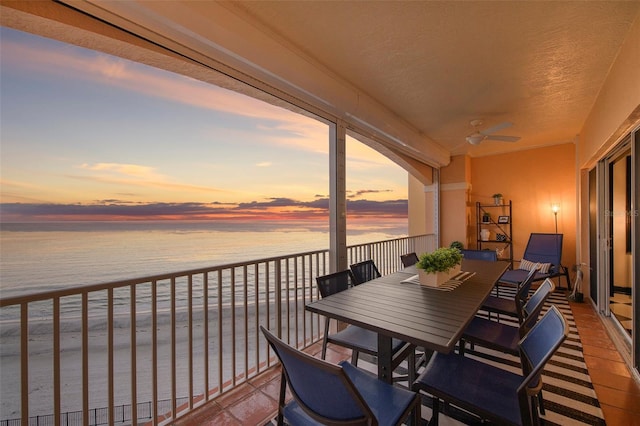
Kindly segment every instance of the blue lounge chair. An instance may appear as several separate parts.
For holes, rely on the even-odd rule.
[[[413,424],[417,426],[417,417],[420,405],[419,395],[409,390],[385,383],[370,373],[359,369],[348,362],[343,360],[338,366],[313,357],[289,346],[261,326],[262,332],[282,364],[282,371],[277,421],[278,425],[283,425],[285,419],[289,425],[390,425],[399,425],[413,414]],[[290,402],[286,403],[286,390],[287,384],[293,397]]]
[[[505,284],[513,286],[522,282],[529,272],[527,266],[536,263],[540,263],[540,269],[534,276],[534,282],[543,280],[547,278],[562,276],[566,277],[567,287],[570,290],[570,285],[568,269],[561,264],[562,254],[563,234],[535,233],[531,233],[520,264],[520,268],[506,271],[500,279],[498,284]]]

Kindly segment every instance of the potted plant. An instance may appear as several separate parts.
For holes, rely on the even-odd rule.
[[[461,251],[457,248],[448,248],[442,247],[430,253],[426,253],[420,256],[420,260],[416,265],[418,272],[420,283],[427,286],[436,287],[447,281],[460,272],[460,267],[463,257]]]
[[[494,198],[494,204],[496,205],[500,205],[502,204],[502,200],[503,196],[501,193],[496,193],[491,196]]]
[[[463,250],[464,248],[464,246],[462,242],[458,241],[454,241],[450,244],[450,248],[455,248],[459,250]]]

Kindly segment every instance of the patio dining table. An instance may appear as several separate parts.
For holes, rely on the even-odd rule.
[[[414,345],[439,352],[448,353],[452,350],[467,326],[483,303],[502,274],[509,265],[505,262],[493,262],[468,259],[462,262],[462,271],[467,272],[464,280],[442,288],[432,288],[419,284],[415,276],[418,270],[413,266],[400,270],[306,305],[306,310],[374,331],[378,333],[378,377],[388,382],[392,381],[392,359],[391,342],[394,337]]]

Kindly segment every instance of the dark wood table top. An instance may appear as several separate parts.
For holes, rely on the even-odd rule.
[[[306,310],[375,331],[381,335],[400,339],[415,345],[446,353],[452,350],[466,327],[481,306],[499,278],[509,265],[504,262],[491,262],[475,260],[464,260],[462,266],[463,271],[476,272],[473,276],[452,290],[448,291],[426,287],[419,284],[402,282],[417,273],[414,266],[362,284],[345,291],[311,303],[306,306]]]

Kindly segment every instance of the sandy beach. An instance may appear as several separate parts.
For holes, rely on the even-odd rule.
[[[230,307],[225,307],[222,312],[222,348],[219,344],[220,337],[217,311],[209,310],[209,389],[216,388],[219,382],[218,354],[222,353],[223,382],[231,379],[234,348],[232,336],[234,322],[236,338],[235,355],[236,376],[245,370],[245,349],[249,370],[256,367],[256,309],[252,304],[245,319],[243,308],[235,308],[235,322]],[[53,414],[53,347],[52,320],[34,320],[29,333],[29,348],[30,416]],[[61,321],[60,351],[61,355],[61,412],[82,410],[82,345],[81,322],[77,318]],[[20,417],[20,341],[18,324],[4,323],[0,327],[0,420]],[[108,406],[108,335],[106,319],[92,317],[89,322],[89,407],[99,408]],[[128,315],[117,315],[114,320],[114,371],[115,405],[127,405],[131,403],[131,366],[130,323]],[[151,314],[138,312],[136,325],[137,403],[152,401],[152,337]],[[171,399],[171,317],[169,312],[160,312],[158,316],[158,400]],[[189,393],[189,332],[187,311],[181,308],[176,314],[176,385],[178,397],[187,397]],[[202,311],[193,311],[193,369],[194,395],[204,394],[204,332]],[[259,362],[266,360],[266,343],[260,335]],[[258,323],[267,326],[266,307],[259,308]],[[273,316],[275,309],[271,308],[271,328],[275,323]]]

